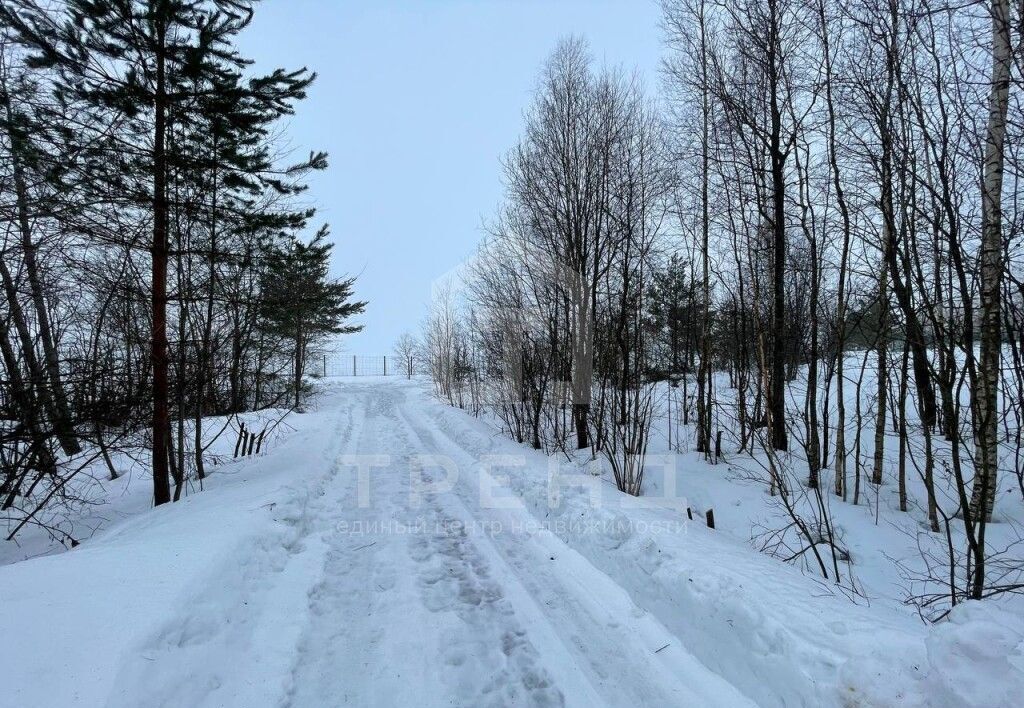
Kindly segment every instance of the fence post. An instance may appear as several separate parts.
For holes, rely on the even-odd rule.
[[[357,375],[356,372],[356,355],[353,355],[352,360],[352,374],[354,378]]]
[[[323,354],[323,376],[326,377],[327,375],[327,358],[326,354]]]
[[[384,355],[383,360],[383,374],[386,378],[387,374],[387,359],[386,355]]]
[[[233,457],[237,458],[239,453],[239,449],[242,443],[245,433],[245,425],[243,421],[240,427],[238,439],[236,441]]]

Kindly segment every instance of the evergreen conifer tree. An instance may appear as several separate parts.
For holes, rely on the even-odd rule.
[[[331,280],[328,276],[330,257],[333,244],[327,241],[327,226],[321,228],[308,244],[290,236],[284,243],[272,246],[267,254],[262,289],[263,317],[267,330],[293,342],[293,367],[294,407],[299,410],[301,403],[302,379],[310,346],[332,334],[354,333],[361,330],[362,326],[344,324],[349,318],[364,311],[366,302],[352,301],[354,278]]]
[[[151,263],[152,461],[155,505],[170,501],[168,444],[169,438],[168,267],[172,218],[183,205],[172,199],[169,177],[211,165],[201,152],[176,150],[187,141],[172,140],[176,128],[220,124],[236,131],[236,146],[265,135],[269,120],[290,112],[293,102],[302,98],[315,76],[304,69],[294,72],[278,71],[242,82],[238,73],[249,64],[232,46],[233,40],[251,21],[255,0],[68,0],[62,14],[35,0],[11,0],[0,6],[0,19],[34,54],[31,65],[55,72],[54,91],[61,102],[77,101],[90,109],[95,126],[118,125],[120,138],[106,160],[89,163],[96,189],[124,201],[125,208],[138,210],[141,220],[149,224],[150,242],[140,245],[151,253]],[[220,150],[212,158],[232,167],[236,186],[244,186],[246,178],[266,167],[266,154],[257,150],[245,159]],[[325,164],[325,155],[315,154],[306,162],[278,176],[262,175],[263,183],[284,193],[301,189],[288,183],[288,175]]]

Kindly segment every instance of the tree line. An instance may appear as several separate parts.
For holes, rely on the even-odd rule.
[[[13,535],[29,524],[44,526],[60,541],[75,541],[47,521],[49,508],[79,501],[80,487],[71,481],[101,465],[112,479],[122,472],[121,457],[137,458],[151,467],[154,504],[177,500],[188,482],[204,480],[212,431],[204,428],[204,419],[272,407],[300,407],[306,357],[325,336],[358,328],[346,322],[366,305],[353,299],[353,280],[329,278],[330,244],[325,226],[310,240],[302,237],[315,218],[303,180],[328,164],[322,151],[294,160],[283,148],[282,118],[292,115],[316,76],[306,68],[257,74],[237,49],[238,36],[251,22],[256,2],[249,0],[115,0],[111,2],[7,0],[0,6],[0,275],[4,292],[0,306],[0,503]]]
[[[985,543],[998,491],[1015,475],[1019,495],[998,494],[999,505],[1024,500],[1024,262],[1020,229],[1024,7],[1010,2],[936,3],[921,0],[663,0],[663,35],[666,40],[660,93],[648,92],[634,76],[614,68],[595,68],[582,39],[564,39],[543,66],[519,142],[504,160],[505,200],[459,288],[442,291],[433,304],[419,344],[438,394],[452,404],[495,415],[511,438],[549,452],[584,450],[607,461],[621,491],[641,495],[651,424],[667,402],[670,446],[690,445],[709,461],[747,455],[791,518],[798,558],[838,583],[848,559],[832,525],[827,494],[852,504],[870,504],[869,492],[895,482],[901,512],[921,512],[930,538],[928,587],[941,587],[912,598],[939,613],[965,599],[1021,589],[1021,558]]]

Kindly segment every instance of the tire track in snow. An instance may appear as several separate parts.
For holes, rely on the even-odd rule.
[[[453,612],[465,624],[445,638],[440,658],[453,695],[472,698],[470,705],[497,706],[524,704],[542,706],[563,706],[566,700],[533,642],[534,636],[525,629],[499,580],[492,576],[492,563],[467,533],[462,519],[447,513],[438,494],[428,492],[422,496],[426,503],[426,513],[422,519],[427,531],[410,536],[410,554],[420,564],[417,580],[424,605],[433,612]],[[434,479],[429,468],[410,460],[410,473],[427,486],[433,485]]]
[[[398,412],[422,449],[451,457],[458,463],[461,474],[455,489],[444,498],[467,525],[500,523],[505,531],[491,535],[477,535],[481,545],[489,545],[489,553],[505,566],[501,581],[506,590],[515,591],[517,611],[529,618],[529,627],[546,626],[571,656],[573,664],[585,673],[588,681],[606,705],[673,705],[688,704],[732,706],[753,705],[751,700],[688,652],[679,638],[631,600],[629,593],[554,534],[538,526],[527,509],[481,509],[479,487],[466,484],[488,473],[480,468],[480,459],[421,414],[406,407]],[[526,533],[512,533],[515,528],[536,530]]]
[[[452,532],[451,519],[440,512],[436,499],[427,495],[425,509],[410,506],[410,475],[424,472],[410,467],[411,456],[423,452],[412,444],[396,412],[405,393],[398,388],[351,388],[352,395],[365,395],[367,418],[352,452],[368,455],[392,453],[389,466],[373,470],[370,508],[357,507],[354,469],[350,474],[352,486],[334,523],[322,581],[310,595],[311,622],[296,663],[294,691],[286,703],[295,707],[333,705],[501,706],[513,704],[562,706],[563,697],[539,662],[539,657],[498,584],[490,580],[488,564],[463,534]],[[388,530],[366,536],[344,532],[361,522],[363,528],[389,523]],[[397,525],[413,530],[409,533],[394,532]]]
[[[429,667],[430,651],[414,645],[401,622],[416,620],[416,607],[407,601],[413,591],[408,560],[399,536],[365,532],[384,520],[401,521],[405,512],[393,501],[400,498],[400,477],[394,472],[375,469],[369,508],[359,507],[356,468],[344,467],[339,478],[345,487],[330,515],[324,518],[323,538],[328,547],[321,580],[309,593],[309,620],[294,665],[293,690],[283,703],[288,706],[377,705],[399,704],[416,696],[416,684],[422,682],[428,691],[431,678]],[[344,455],[377,455],[394,447],[386,414],[392,404],[389,391],[368,392],[357,386],[346,388],[346,392],[366,407],[364,422],[351,438]]]

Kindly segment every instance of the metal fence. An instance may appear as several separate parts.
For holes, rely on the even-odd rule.
[[[346,355],[338,354],[324,354],[321,359],[320,372],[322,376],[389,376],[401,374],[400,362],[386,355],[378,356]]]

